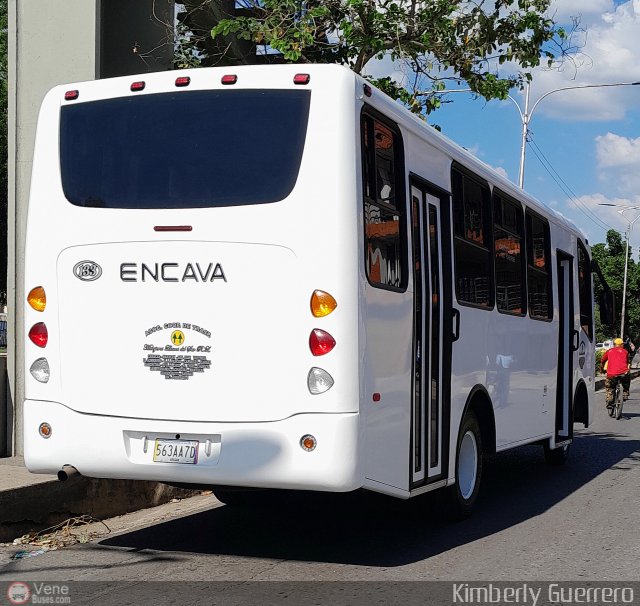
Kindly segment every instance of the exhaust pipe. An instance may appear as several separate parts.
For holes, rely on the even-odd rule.
[[[71,477],[76,475],[80,475],[76,468],[70,465],[64,465],[61,470],[58,471],[57,476],[59,481],[63,482],[67,481]]]

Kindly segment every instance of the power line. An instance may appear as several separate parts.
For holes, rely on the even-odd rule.
[[[591,221],[599,227],[606,230],[615,229],[613,226],[609,225],[603,221],[596,215],[585,205],[580,201],[576,194],[556,170],[551,163],[546,157],[540,148],[535,142],[531,136],[531,131],[526,141],[531,144],[531,150],[551,177],[565,194],[573,201],[577,209],[581,212]]]

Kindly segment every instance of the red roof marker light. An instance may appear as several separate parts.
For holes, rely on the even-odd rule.
[[[294,84],[301,85],[305,85],[309,83],[310,81],[310,74],[302,73],[300,73],[295,75],[293,80]]]
[[[225,75],[223,75],[221,79],[221,83],[224,85],[232,85],[236,83],[237,81],[237,75],[229,74]]]
[[[136,81],[138,82],[133,82],[131,85],[130,90],[134,92],[143,90],[144,89],[146,85],[144,81]]]
[[[190,77],[177,77],[175,81],[175,86],[178,87],[184,87],[189,85],[190,83]]]
[[[64,99],[68,101],[72,100],[76,100],[79,96],[79,91],[77,90],[70,90],[65,92]]]

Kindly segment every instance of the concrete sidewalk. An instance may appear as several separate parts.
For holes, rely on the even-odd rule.
[[[22,457],[0,458],[0,542],[8,542],[30,531],[47,528],[73,517],[90,515],[99,519],[104,519],[164,503],[174,498],[184,498],[195,495],[198,491],[174,488],[157,482],[97,479],[75,476],[64,482],[60,482],[55,475],[32,474],[25,467]]]

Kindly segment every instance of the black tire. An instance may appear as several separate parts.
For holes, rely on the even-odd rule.
[[[544,455],[546,463],[553,466],[560,466],[565,464],[569,458],[570,448],[570,444],[567,444],[554,449],[550,449],[549,441],[544,442]]]
[[[470,516],[478,496],[481,482],[483,464],[482,447],[482,438],[479,423],[474,411],[468,411],[465,416],[461,425],[458,438],[456,452],[455,483],[445,489],[445,496],[446,516],[453,521],[461,520]]]
[[[251,497],[250,491],[230,489],[215,489],[214,494],[219,501],[226,505],[244,507],[250,505]]]
[[[234,507],[276,507],[285,506],[291,498],[291,491],[272,489],[258,489],[246,488],[224,487],[225,488],[214,487],[213,492],[218,500],[226,505]]]
[[[618,386],[616,391],[615,406],[615,419],[618,420],[621,418],[623,405],[624,402],[622,386]]]

